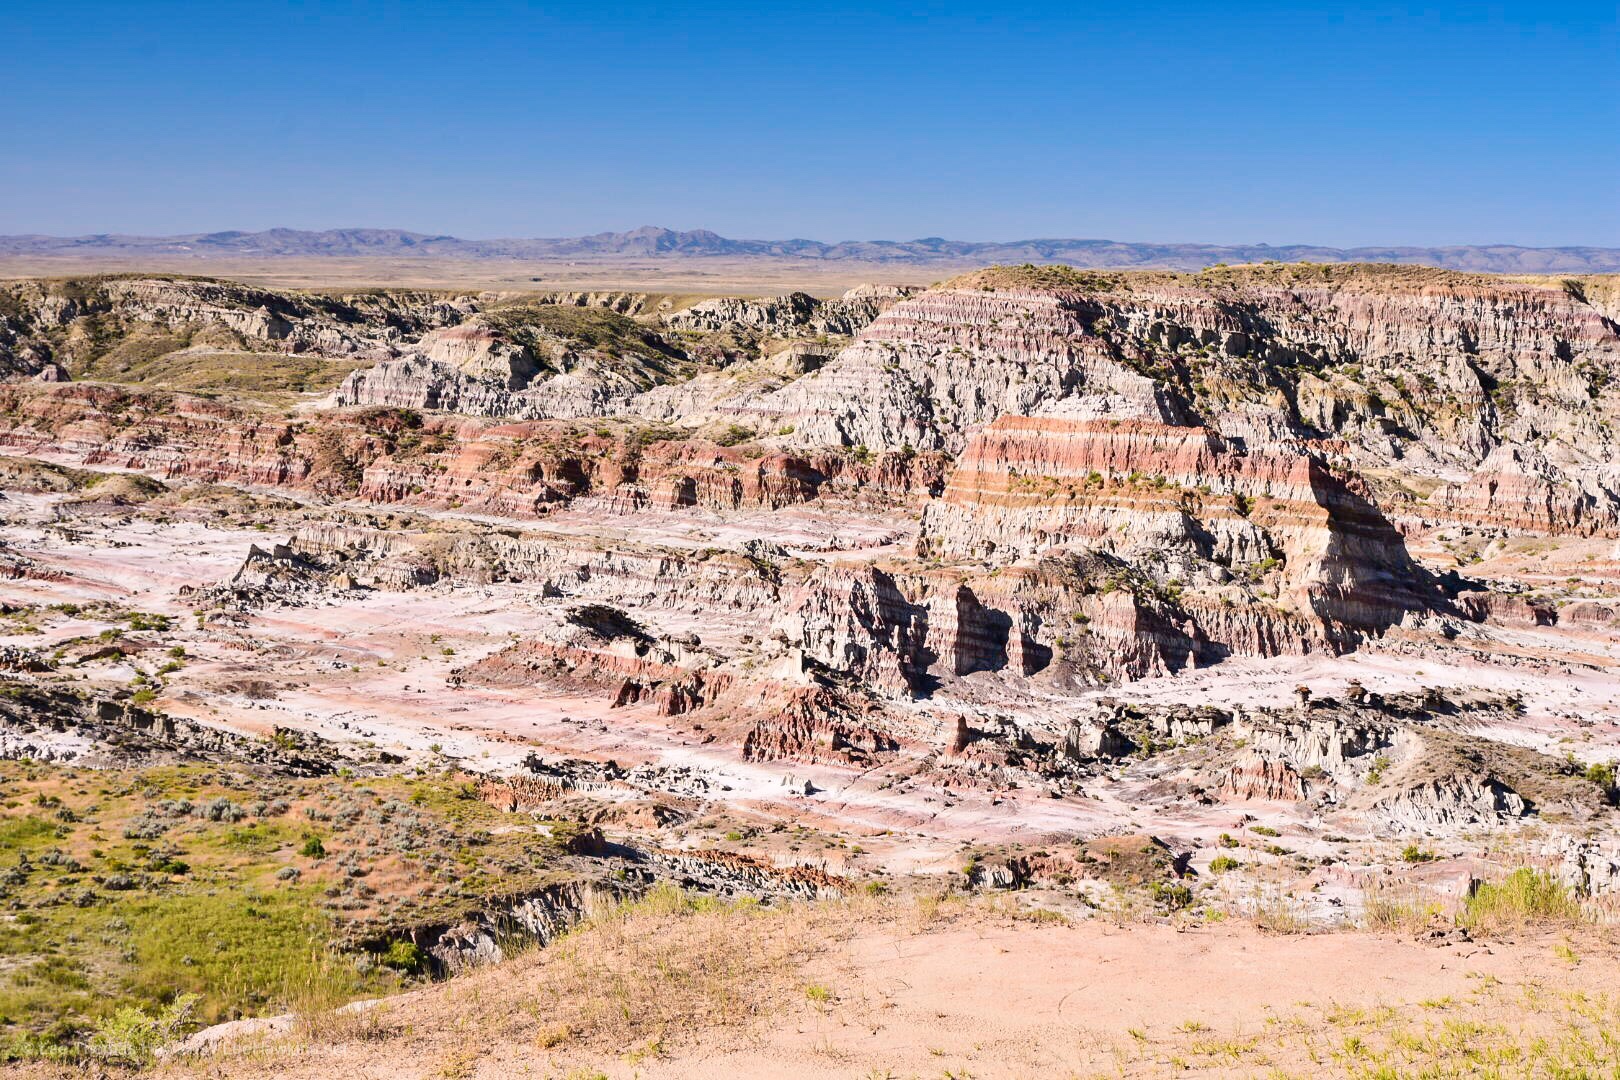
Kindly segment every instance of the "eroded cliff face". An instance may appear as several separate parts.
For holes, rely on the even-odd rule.
[[[511,524],[327,523],[305,527],[220,594],[223,603],[289,603],[310,588],[409,590],[518,582],[554,600],[615,605],[717,632],[719,648],[636,648],[563,624],[470,678],[551,678],[571,663],[629,703],[656,699],[673,712],[743,712],[746,701],[794,720],[751,719],[747,743],[774,757],[805,747],[959,740],[947,721],[916,723],[907,703],[950,700],[988,682],[1059,697],[1240,658],[1342,652],[1396,630],[1503,618],[1517,600],[1435,578],[1415,565],[1402,534],[1429,521],[1590,535],[1620,523],[1607,377],[1620,356],[1603,289],[1396,269],[1299,266],[1187,275],[1103,275],[1034,268],[986,271],[928,290],[858,289],[840,298],[713,299],[678,309],[647,296],[613,293],[524,298],[384,292],[346,298],[270,293],[222,283],[140,278],[12,287],[5,316],[13,365],[73,362],[156,328],[195,341],[201,326],[264,349],[378,361],[353,371],[330,397],[287,409],[95,384],[0,386],[0,448],[185,481],[286,488],[323,503]],[[843,708],[861,712],[859,725],[838,727]]]
[[[1074,414],[1172,420],[1176,409],[1152,379],[1115,361],[1103,339],[1089,332],[1085,311],[1069,296],[1026,289],[987,291],[943,287],[895,305],[864,330],[858,340],[823,369],[777,394],[770,404],[794,422],[797,438],[810,442],[860,444],[875,448],[920,447],[959,450],[968,428],[1006,414],[1028,414],[1065,400]]]
[[[859,332],[888,307],[920,291],[912,287],[867,285],[850,290],[837,299],[821,300],[804,293],[765,298],[741,298],[721,297],[699,302],[687,308],[662,314],[660,318],[664,325],[679,331],[724,332],[743,330],[769,333],[781,338],[820,336],[850,336]]]
[[[1201,426],[1238,447],[1314,454],[1327,463],[1386,476],[1385,511],[1399,518],[1548,531],[1614,532],[1620,519],[1620,469],[1613,435],[1620,350],[1609,279],[1512,280],[1413,268],[1297,265],[1212,270],[1199,274],[1097,274],[1046,268],[985,270],[925,291],[863,287],[832,301],[804,296],[705,300],[681,309],[644,293],[452,294],[382,290],[346,296],[277,292],[197,279],[119,277],[9,285],[0,297],[0,368],[25,377],[155,379],[167,369],[150,358],[249,369],[271,354],[312,357],[353,368],[331,397],[333,406],[387,406],[516,419],[631,417],[708,431],[735,425],[754,437],[797,448],[964,451],[973,428],[1011,414]]]
[[[71,455],[90,465],[135,469],[167,478],[303,488],[376,502],[470,510],[530,518],[575,504],[613,514],[651,509],[775,509],[812,500],[836,489],[840,498],[888,500],[933,490],[942,483],[944,459],[937,455],[884,455],[861,460],[839,452],[800,453],[749,446],[727,447],[639,424],[586,427],[558,422],[507,424],[446,416],[425,418],[411,410],[379,408],[287,415],[186,396],[101,386],[0,384],[1,446],[14,453]]]
[[[382,361],[397,355],[401,347],[435,328],[455,324],[477,308],[475,297],[400,290],[348,295],[305,294],[265,290],[232,282],[170,277],[113,276],[62,281],[21,281],[0,286],[0,369],[12,374],[68,376],[130,342],[143,342],[145,353],[196,346],[221,353],[306,352],[328,357]]]
[[[485,416],[530,419],[632,415],[677,422],[699,422],[746,410],[747,385],[765,380],[771,388],[820,365],[833,350],[912,290],[866,287],[834,300],[820,300],[802,293],[763,299],[716,298],[657,315],[656,325],[642,325],[614,312],[560,321],[545,318],[548,305],[504,308],[425,335],[401,359],[350,375],[332,396],[336,405],[386,405],[436,409]],[[702,377],[741,364],[727,379]]]
[[[1141,422],[1005,416],[974,432],[950,475],[942,498],[926,508],[920,551],[997,562],[1017,561],[1063,545],[1113,553],[1158,585],[1200,588],[1229,602],[1253,603],[1257,586],[1305,612],[1352,625],[1388,626],[1406,610],[1427,606],[1416,594],[1422,586],[1399,535],[1367,496],[1309,455],[1284,452],[1246,452],[1205,428]]]
[[[1519,282],[1411,269],[1280,267],[1195,275],[1099,275],[1038,269],[986,271],[894,305],[827,366],[755,405],[776,412],[807,442],[964,449],[972,427],[1011,413],[1200,424],[1241,445],[1305,448],[1352,467],[1386,469],[1466,487],[1475,470],[1488,487],[1493,455],[1502,446],[1535,457],[1554,484],[1584,491],[1596,508],[1575,512],[1595,528],[1614,515],[1612,420],[1620,406],[1611,380],[1620,355],[1616,323],[1579,283]],[[1475,497],[1441,498],[1420,511],[1482,522],[1518,508]],[[1557,501],[1523,520],[1559,530],[1573,524]]]

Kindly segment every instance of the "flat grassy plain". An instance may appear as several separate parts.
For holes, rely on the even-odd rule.
[[[774,295],[798,290],[819,296],[834,296],[862,283],[923,284],[951,276],[953,267],[914,267],[840,262],[826,265],[807,260],[703,258],[614,258],[544,261],[473,260],[390,258],[250,259],[144,255],[131,257],[19,256],[0,258],[0,278],[59,277],[113,272],[176,273],[226,278],[263,286],[314,289],[348,289],[372,287],[514,291],[590,290],[719,295]],[[963,263],[957,270],[973,269],[978,263]]]

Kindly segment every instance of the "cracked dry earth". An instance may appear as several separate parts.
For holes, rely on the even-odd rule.
[[[997,267],[925,289],[870,286],[837,298],[679,299],[638,293],[277,292],[197,279],[127,276],[0,285],[0,750],[17,857],[9,872],[5,1021],[17,1055],[88,1046],[113,1003],[158,1008],[141,945],[112,961],[73,944],[129,918],[133,892],[159,905],[205,887],[287,899],[352,978],[323,1007],[448,976],[499,981],[517,935],[550,942],[602,902],[686,892],[777,909],[969,894],[1066,923],[1031,926],[971,906],[924,933],[887,908],[821,961],[789,951],[774,960],[798,1027],[751,1031],[742,1050],[693,1049],[712,1018],[674,1016],[637,1051],[582,1022],[557,1059],[636,1051],[636,1076],[895,1069],[901,1074],[1262,1068],[1249,1053],[1187,1057],[1203,1023],[1246,1039],[1293,1004],[1355,984],[1358,1008],[1464,994],[1462,970],[1522,985],[1553,970],[1553,945],[1451,942],[1481,886],[1527,872],[1567,903],[1582,950],[1601,950],[1620,881],[1614,762],[1620,755],[1620,463],[1615,462],[1620,302],[1613,278],[1511,279],[1408,268],[1262,265],[1188,275]],[[299,1011],[285,986],[236,991],[196,980],[207,1021]],[[1278,1068],[1354,1070],[1372,1061],[1321,1050],[1316,1016],[1296,1045],[1271,1038]],[[1082,1046],[1053,1037],[1054,995],[1096,1017]],[[1417,1036],[1374,1019],[1346,1037],[1388,1049]],[[204,797],[250,808],[252,840],[210,833],[237,820]],[[1368,935],[1366,925],[1434,930],[1441,947]],[[1564,983],[1607,994],[1596,962],[1575,960]],[[467,1069],[505,1076],[511,1048]],[[1195,1005],[1224,991],[1234,1007],[1206,1018]],[[1339,935],[1259,937],[1250,924]],[[30,992],[54,978],[90,1000]],[[334,1035],[332,1068],[362,1052]]]

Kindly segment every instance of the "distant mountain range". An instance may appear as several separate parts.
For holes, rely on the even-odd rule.
[[[635,258],[750,258],[803,261],[954,266],[1018,263],[1062,263],[1091,268],[1160,268],[1193,270],[1219,263],[1247,263],[1264,261],[1387,262],[1430,265],[1460,270],[1514,273],[1620,273],[1620,248],[1582,247],[1541,248],[1501,245],[1359,247],[1347,249],[1310,245],[1265,245],[1156,244],[1080,239],[1039,239],[1008,242],[965,242],[933,237],[907,241],[736,240],[706,230],[678,231],[649,226],[629,231],[572,238],[473,240],[387,229],[233,231],[161,237],[110,234],[74,237],[30,235],[0,237],[0,256],[105,256],[124,263],[144,256],[266,258],[410,258],[534,260]]]

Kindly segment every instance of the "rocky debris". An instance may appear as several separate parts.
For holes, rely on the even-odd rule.
[[[1258,754],[1287,762],[1292,768],[1317,771],[1348,781],[1360,778],[1378,753],[1393,748],[1401,737],[1399,727],[1383,714],[1340,711],[1331,700],[1318,699],[1315,710],[1304,714],[1244,712],[1232,730]]]
[[[335,568],[297,550],[293,545],[276,543],[268,550],[251,543],[245,560],[235,573],[225,581],[195,586],[183,586],[180,592],[199,612],[218,612],[234,615],[270,607],[294,607],[329,601],[336,595],[361,589],[360,581],[346,569]],[[425,584],[418,576],[410,584]]]
[[[885,309],[917,292],[914,288],[891,286],[859,286],[832,300],[820,300],[803,293],[758,299],[718,298],[702,301],[690,307],[661,315],[663,324],[675,330],[712,332],[736,329],[755,330],[786,338],[826,335],[850,336],[861,331]]]
[[[1178,741],[1184,741],[1209,737],[1232,723],[1232,714],[1224,710],[1209,706],[1173,706],[1153,711],[1149,717],[1149,724],[1155,735],[1160,738]]]
[[[1620,892],[1620,842],[1608,837],[1586,837],[1559,836],[1550,842],[1551,854],[1558,859],[1557,871],[1560,879],[1583,897],[1612,896]]]
[[[51,665],[34,650],[12,645],[0,646],[0,671],[6,672],[39,673],[51,670]]]
[[[1401,828],[1421,831],[1498,824],[1527,816],[1530,809],[1525,800],[1505,784],[1492,777],[1453,776],[1422,781],[1376,803],[1374,807],[1387,822]]]
[[[681,887],[726,897],[747,896],[771,898],[838,898],[849,894],[854,888],[849,880],[818,867],[798,865],[778,866],[744,852],[656,849],[643,854],[659,873],[672,875]]]
[[[375,764],[378,755],[348,752],[310,733],[277,726],[270,739],[258,739],[144,708],[125,700],[94,696],[30,682],[5,681],[0,692],[0,757],[119,764],[157,763],[171,760],[241,762],[268,765],[294,776],[315,776],[334,772],[341,762],[353,765]]]
[[[1118,759],[1128,757],[1139,748],[1123,732],[1109,722],[1094,718],[1090,720],[1077,720],[1072,723],[1064,737],[1063,750],[1067,756],[1080,760],[1103,758]]]
[[[602,884],[573,881],[548,887],[534,894],[498,902],[453,926],[412,928],[412,939],[433,961],[440,974],[451,975],[501,960],[514,941],[544,946],[594,911],[609,907],[624,893]]]

